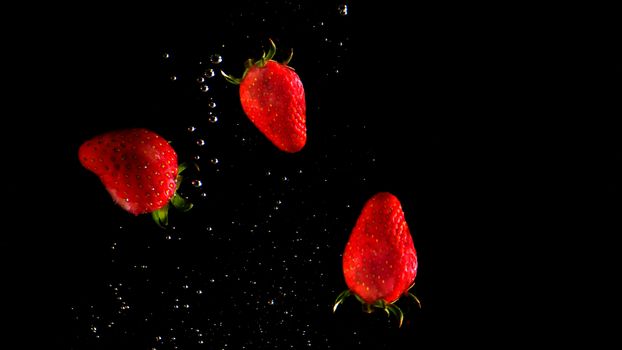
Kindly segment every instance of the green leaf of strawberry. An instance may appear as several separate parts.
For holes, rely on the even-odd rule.
[[[418,265],[415,247],[399,200],[389,192],[379,192],[366,202],[346,245],[343,257],[343,271],[348,290],[343,292],[337,297],[333,308],[334,312],[347,296],[354,295],[363,305],[363,311],[370,312],[377,309],[384,310],[387,314],[397,316],[401,328],[403,317],[403,313],[399,307],[394,304],[402,295],[412,295],[420,307],[419,300],[409,290],[414,284]]]
[[[236,78],[221,72],[225,79],[231,83],[240,85],[239,91],[242,108],[247,116],[261,132],[280,150],[291,153],[300,151],[306,143],[306,108],[304,87],[297,73],[288,64],[292,57],[293,50],[285,61],[281,63],[272,60],[277,50],[274,42],[270,40],[270,49],[257,60],[247,60],[245,64],[245,70],[241,78]]]
[[[181,181],[180,174],[186,166],[178,166],[177,154],[167,141],[159,135],[150,130],[142,128],[136,128],[112,131],[102,134],[84,142],[80,147],[78,153],[81,164],[87,169],[97,175],[114,201],[125,210],[135,215],[151,213],[154,220],[161,227],[168,225],[168,214],[169,202],[175,207],[185,210],[189,209],[193,206],[177,194],[177,190]]]

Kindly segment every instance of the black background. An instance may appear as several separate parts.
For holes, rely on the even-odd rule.
[[[27,331],[14,334],[20,344],[41,341],[69,349],[172,348],[319,348],[324,349],[395,348],[400,344],[485,344],[530,343],[538,336],[549,335],[558,315],[585,313],[573,296],[590,287],[598,289],[602,268],[617,260],[603,241],[620,226],[609,219],[619,213],[619,138],[612,122],[619,115],[620,65],[611,47],[617,35],[614,27],[598,21],[601,13],[566,16],[562,9],[420,6],[407,10],[396,4],[377,6],[348,2],[348,15],[340,16],[337,1],[237,1],[197,8],[145,8],[138,11],[118,7],[41,9],[13,28],[27,37],[16,37],[7,71],[18,78],[12,89],[22,93],[5,133],[8,162],[19,175],[4,181],[15,207],[5,236],[7,273],[17,279],[8,286],[24,302],[7,302],[17,310],[13,321]],[[184,188],[197,206],[189,213],[171,213],[172,230],[161,231],[146,217],[132,217],[113,204],[98,180],[79,165],[76,155],[80,143],[98,133],[124,127],[149,127],[171,141],[182,161],[199,155],[201,189]],[[345,288],[339,262],[347,237],[365,200],[378,191],[392,191],[401,200],[421,260],[415,290],[424,305],[421,311],[400,300],[408,322],[400,329],[381,313],[365,315],[352,300],[332,314],[334,297]],[[197,79],[209,67],[239,76],[244,59],[260,55],[270,37],[277,43],[277,57],[294,48],[292,64],[304,83],[307,96],[308,145],[299,154],[281,154],[259,134],[240,109],[236,88],[217,76],[205,80],[211,90],[201,93]],[[555,341],[565,340],[565,329],[550,338]],[[214,53],[223,56],[220,64],[209,62]],[[219,116],[217,123],[209,123],[209,113]]]

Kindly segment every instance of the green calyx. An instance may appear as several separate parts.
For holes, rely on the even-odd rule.
[[[272,39],[269,38],[270,46],[267,52],[264,51],[261,58],[257,60],[247,59],[244,64],[245,68],[241,78],[237,78],[233,76],[229,75],[225,73],[221,69],[221,73],[226,80],[230,83],[237,85],[239,85],[245,77],[248,72],[252,67],[256,67],[260,68],[265,66],[268,61],[272,60],[272,59],[276,53],[276,46]],[[282,61],[282,64],[287,65],[291,60],[293,56],[293,50],[290,50],[290,53],[286,60]]]
[[[366,302],[360,297],[354,293],[349,290],[346,290],[341,293],[337,297],[333,307],[333,313],[337,311],[338,306],[343,303],[345,299],[352,295],[354,295],[359,302],[361,302],[364,312],[369,313],[379,309],[384,311],[388,317],[392,315],[398,318],[399,322],[399,327],[401,327],[403,323],[404,316],[403,312],[395,303],[395,301],[389,303],[382,299],[378,300],[372,304]],[[421,304],[419,300],[415,295],[410,292],[407,292],[407,295],[413,298],[417,304],[419,308],[421,308]]]
[[[168,225],[168,216],[170,204],[176,209],[180,211],[185,212],[189,211],[193,206],[193,204],[183,197],[177,192],[183,180],[182,172],[188,168],[188,163],[183,163],[178,166],[178,173],[176,179],[176,187],[175,192],[173,196],[170,200],[168,204],[161,208],[152,212],[151,214],[153,219],[158,226],[165,229]],[[199,171],[198,164],[193,163],[194,167]]]

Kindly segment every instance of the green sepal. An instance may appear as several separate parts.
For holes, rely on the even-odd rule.
[[[170,201],[173,206],[178,210],[182,211],[183,212],[189,211],[193,206],[193,204],[189,201],[181,196],[177,193],[175,193],[173,197],[172,197]]]
[[[386,306],[386,310],[395,316],[398,317],[399,321],[399,328],[401,328],[403,321],[404,316],[402,311],[397,305],[393,304],[389,304],[387,305]]]
[[[290,52],[287,58],[283,61],[281,62],[285,65],[288,65],[291,60],[293,57],[293,49],[290,49]]]
[[[152,212],[152,217],[155,222],[158,226],[162,228],[166,228],[167,225],[168,227],[168,211],[169,207],[168,204],[161,208]]]
[[[341,292],[336,299],[336,300],[333,307],[333,313],[336,312],[337,307],[348,297],[352,294],[350,291],[351,290],[346,290],[342,292]]]
[[[410,292],[408,292],[408,296],[412,297],[415,301],[420,309],[421,309],[421,303],[419,299],[414,294]]]

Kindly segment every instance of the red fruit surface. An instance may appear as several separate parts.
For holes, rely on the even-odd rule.
[[[177,154],[164,138],[152,131],[140,128],[113,131],[99,135],[83,143],[79,149],[79,160],[84,167],[97,175],[115,202],[127,211],[135,215],[153,212],[165,206],[175,193],[178,167]]]
[[[412,237],[404,216],[400,202],[395,196],[387,192],[380,192],[367,201],[358,219],[347,243],[343,257],[343,271],[348,288],[368,304],[373,304],[380,300],[391,303],[397,300],[402,294],[407,294],[415,279],[417,271],[417,256]]]
[[[267,60],[264,65],[252,65],[240,83],[240,98],[243,109],[246,115],[267,138],[277,147],[283,151],[292,153],[300,151],[306,143],[306,113],[305,94],[303,85],[297,73],[290,66],[271,60]]]

